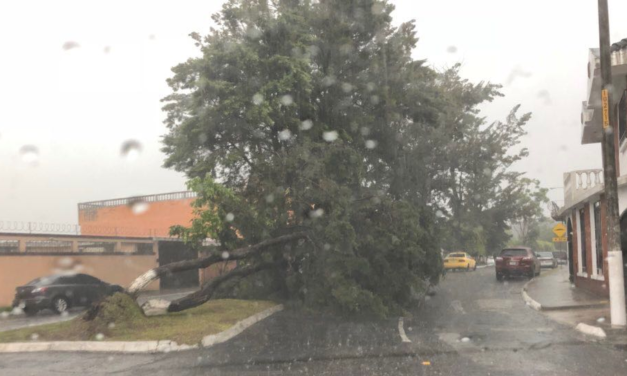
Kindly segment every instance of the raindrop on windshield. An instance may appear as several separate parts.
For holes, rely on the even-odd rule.
[[[77,48],[81,47],[80,46],[77,42],[73,41],[68,41],[63,44],[62,48],[67,51],[70,50]]]
[[[21,158],[23,162],[28,164],[32,166],[36,166],[38,164],[39,158],[39,151],[37,147],[33,145],[25,145],[21,147],[20,152]]]
[[[336,80],[335,77],[331,76],[327,76],[323,78],[322,83],[325,86],[330,86],[334,84]]]
[[[246,36],[251,39],[259,39],[262,35],[262,31],[255,27],[249,27],[246,31]]]
[[[375,3],[374,3],[371,8],[371,11],[373,15],[379,15],[383,13],[384,9],[384,4],[379,2]]]
[[[122,145],[120,149],[120,153],[122,157],[123,157],[128,161],[133,161],[137,159],[141,153],[142,149],[142,144],[135,140],[126,140]]]
[[[229,213],[225,216],[225,220],[228,222],[232,222],[234,219],[234,215],[233,213]]]
[[[39,339],[39,335],[37,333],[33,333],[30,337],[31,340],[34,341],[38,340]]]
[[[453,54],[457,52],[457,47],[453,45],[449,46],[448,46],[446,51],[449,53]]]
[[[286,129],[282,131],[278,134],[279,139],[285,141],[290,139],[291,137],[291,131],[288,129]]]
[[[289,105],[293,104],[293,99],[291,95],[287,94],[285,95],[283,95],[280,100],[282,105],[287,106],[291,106]]]
[[[319,218],[323,216],[324,214],[324,210],[321,208],[319,208],[314,210],[309,213],[310,218]]]
[[[342,90],[346,93],[348,93],[352,91],[353,90],[353,86],[349,83],[343,83],[342,86]]]
[[[323,139],[328,142],[332,142],[336,140],[338,137],[338,132],[336,131],[328,131],[323,133]]]
[[[95,339],[99,341],[103,340],[105,338],[104,334],[100,333],[98,333],[97,335],[96,333]]]
[[[310,120],[305,120],[301,123],[300,128],[302,130],[308,130],[312,128],[313,124],[314,123]]]
[[[155,40],[156,38],[155,34],[150,34],[149,37],[150,40]]]
[[[265,198],[267,203],[272,203],[274,200],[274,195],[272,194],[270,194],[265,197],[267,198]]]
[[[371,95],[370,101],[371,99],[371,103],[375,105],[379,103],[380,100],[379,97],[380,96],[374,95],[372,97]]]
[[[222,259],[227,260],[230,256],[229,252],[227,251],[223,251],[221,254]]]
[[[363,136],[368,136],[370,133],[370,128],[366,127],[361,127],[360,131]]]
[[[377,146],[377,142],[374,140],[367,140],[365,143],[366,148],[371,149],[373,149]]]
[[[601,317],[596,320],[598,322],[596,323],[601,323],[605,322],[605,317]]]
[[[112,322],[108,324],[108,328],[110,329],[114,329],[115,328],[115,324],[116,323]]]
[[[106,46],[103,48],[103,52],[106,54],[110,53],[111,49],[111,47],[110,46]]]
[[[461,342],[466,343],[470,342],[470,338],[468,337],[463,337],[461,340]]]
[[[2,311],[4,312],[0,312],[0,318],[5,319],[9,317],[10,315],[11,314],[7,311]]]
[[[150,206],[148,202],[142,201],[136,201],[131,204],[131,209],[134,215],[139,215],[144,213],[148,210]]]
[[[259,105],[262,103],[263,103],[264,98],[262,94],[258,93],[254,95],[253,94],[252,100],[255,105]]]

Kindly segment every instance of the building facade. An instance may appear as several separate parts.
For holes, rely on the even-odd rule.
[[[604,194],[603,169],[591,169],[568,172],[564,174],[564,207],[556,208],[552,214],[554,218],[565,222],[567,229],[567,241],[571,280],[579,287],[603,296],[609,296],[607,255],[608,249],[606,234],[606,202]],[[621,215],[621,246],[625,260],[627,260],[627,244],[625,240],[627,233],[627,59],[627,38],[613,45],[611,51],[613,95],[613,103],[610,103],[610,110],[615,112],[614,139],[616,150],[616,172],[618,180],[619,208]],[[601,93],[600,58],[599,49],[590,49],[588,67],[588,83],[586,99],[582,104],[582,144],[600,143],[602,139],[602,116]]]

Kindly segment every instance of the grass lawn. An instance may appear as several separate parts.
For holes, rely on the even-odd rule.
[[[134,304],[129,307],[130,297],[122,294],[116,294],[112,298],[111,304],[92,321],[85,321],[80,317],[70,321],[14,330],[0,333],[0,342],[51,341],[94,340],[104,335],[103,341],[108,341],[174,340],[179,344],[187,344],[191,345],[199,343],[204,336],[217,333],[227,329],[239,321],[276,305],[274,302],[225,299],[221,300],[212,300],[198,307],[181,312],[161,316],[147,317],[142,314],[140,309]]]

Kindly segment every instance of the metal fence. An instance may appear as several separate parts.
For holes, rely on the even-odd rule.
[[[52,223],[34,222],[30,221],[26,222],[20,221],[4,221],[0,220],[0,234],[5,233],[34,234],[78,235],[95,236],[137,237],[145,237],[150,238],[155,237],[166,238],[170,237],[169,232],[169,228],[147,228],[113,227],[94,225],[87,225]]]

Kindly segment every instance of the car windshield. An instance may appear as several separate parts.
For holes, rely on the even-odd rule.
[[[91,374],[274,375],[618,375],[627,373],[627,77],[627,0],[502,0],[112,0],[6,0],[0,8],[0,375]]]

